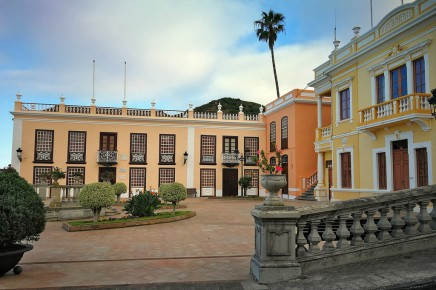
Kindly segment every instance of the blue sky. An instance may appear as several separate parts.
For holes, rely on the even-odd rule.
[[[313,68],[325,61],[332,50],[334,19],[335,10],[337,17],[337,37],[343,45],[353,37],[353,26],[360,26],[362,34],[370,28],[369,0],[271,0],[267,1],[235,0],[213,0],[95,1],[85,1],[1,0],[0,8],[0,168],[10,163],[12,132],[12,111],[16,92],[21,91],[24,102],[57,103],[61,94],[65,95],[67,104],[89,104],[92,93],[92,60],[96,59],[96,74],[95,95],[99,106],[120,106],[123,97],[124,61],[127,61],[127,98],[129,107],[149,108],[153,97],[157,103],[156,107],[164,109],[187,109],[189,102],[197,106],[219,97],[234,97],[265,104],[275,98],[275,92],[270,53],[266,44],[258,42],[254,32],[253,22],[261,17],[261,12],[272,9],[285,15],[286,33],[279,36],[275,49],[280,90],[282,94],[294,88],[304,88],[313,76]],[[374,0],[374,25],[391,10],[401,4],[401,0]]]

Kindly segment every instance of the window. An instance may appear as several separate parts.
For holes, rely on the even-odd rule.
[[[286,116],[281,119],[281,149],[289,148],[288,147],[288,117]]]
[[[347,153],[341,153],[341,172],[342,188],[350,188],[352,187],[351,182],[351,153],[349,152],[345,152]]]
[[[340,120],[350,119],[350,91],[349,89],[345,89],[345,90],[339,92],[340,100]]]
[[[386,164],[386,155],[383,151],[382,153],[377,153],[378,173],[378,185],[379,189],[387,189],[387,183]]]
[[[68,159],[67,163],[85,163],[86,157],[86,132],[80,131],[69,131],[68,148]]]
[[[245,169],[244,172],[244,176],[247,176],[252,178],[250,185],[250,188],[258,188],[259,186],[259,170],[257,169]]]
[[[429,185],[428,184],[428,164],[427,149],[425,148],[418,148],[420,149],[416,149],[417,175],[417,187]]]
[[[67,185],[81,185],[85,184],[85,167],[67,167],[67,171],[66,182]],[[80,176],[75,176],[76,173],[80,173],[82,175]]]
[[[392,99],[398,98],[407,94],[407,73],[406,66],[404,65],[402,66],[397,68],[391,71],[391,85]]]
[[[175,164],[175,135],[169,135],[161,134],[160,137],[160,153],[159,164]]]
[[[48,184],[50,185],[52,180],[49,178],[43,178],[43,174],[46,174],[52,171],[52,167],[50,166],[35,166],[33,172],[33,184],[41,184],[44,180]]]
[[[245,137],[244,140],[244,145],[245,165],[256,165],[252,158],[258,155],[257,153],[259,149],[259,141],[258,137]]]
[[[201,149],[200,164],[216,164],[216,136],[202,135],[201,136]]]
[[[223,139],[223,153],[233,153],[237,152],[238,148],[238,137],[234,136],[224,136]]]
[[[160,168],[159,171],[159,186],[162,184],[166,184],[175,182],[175,169],[173,168]]]
[[[146,183],[146,168],[130,168],[129,176],[130,192],[133,194],[138,194],[139,192],[143,192],[145,191]]]
[[[147,139],[147,134],[131,133],[130,138],[130,163],[133,164],[146,164],[146,157]]]
[[[275,122],[271,122],[270,125],[270,152],[271,152],[275,151],[276,147],[276,124]]]
[[[385,102],[385,78],[383,73],[382,75],[376,76],[376,89],[377,99],[377,103],[381,103]]]
[[[54,131],[52,130],[36,130],[35,133],[35,153],[34,160],[35,162],[44,163],[52,163],[53,161],[53,147]]]
[[[200,180],[201,192],[201,196],[214,196],[215,194],[216,174],[216,173],[215,169],[200,169]]]
[[[105,151],[116,151],[117,149],[117,133],[113,133],[101,132],[100,135],[100,150]]]
[[[419,93],[425,93],[425,73],[424,58],[422,57],[418,59],[417,59],[413,62],[414,74],[414,92]]]
[[[276,157],[271,157],[270,160],[270,165],[276,165]]]

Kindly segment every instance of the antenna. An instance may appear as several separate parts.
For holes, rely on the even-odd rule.
[[[371,28],[373,28],[373,11],[372,4],[372,0],[370,0],[370,9],[371,23]]]
[[[124,82],[124,102],[126,99],[126,62],[124,62],[125,66]]]
[[[95,60],[93,60],[93,89],[92,98],[91,100],[94,105],[95,101]]]
[[[335,12],[334,17],[335,15],[334,20],[335,23],[334,28],[334,41],[338,40],[336,38],[336,9]]]

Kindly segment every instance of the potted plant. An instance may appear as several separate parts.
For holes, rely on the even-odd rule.
[[[264,151],[258,151],[258,156],[253,157],[253,159],[264,174],[260,178],[260,182],[263,187],[268,190],[269,194],[265,200],[263,205],[274,206],[280,206],[284,205],[283,199],[277,195],[278,191],[282,188],[287,185],[286,175],[280,174],[283,170],[282,165],[282,158],[281,151],[276,148],[275,151],[276,165],[269,164]]]
[[[115,194],[117,197],[117,203],[120,203],[120,195],[127,192],[127,187],[125,183],[121,182],[118,182],[114,184],[113,187]]]
[[[252,179],[252,177],[248,176],[242,176],[238,181],[239,184],[243,190],[242,195],[245,196],[246,196],[246,190],[250,187]]]
[[[66,178],[65,177],[65,172],[61,169],[58,167],[54,167],[50,174],[51,179],[53,180],[53,184],[54,186],[58,186],[59,185],[58,180]]]
[[[37,241],[41,232],[45,229],[45,211],[43,202],[30,184],[17,173],[11,166],[0,172],[0,276],[13,268],[15,274],[21,273],[21,267],[16,266],[25,252],[30,250],[34,247],[29,244],[22,244],[25,242]]]
[[[104,171],[100,176],[104,183],[105,182],[111,182],[115,177],[116,176],[112,173],[114,172],[108,171]]]
[[[77,171],[72,174],[73,181],[74,179],[75,184],[79,184],[82,179],[83,179],[83,175],[82,172],[78,171]]]

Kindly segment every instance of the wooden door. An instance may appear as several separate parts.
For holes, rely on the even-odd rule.
[[[223,169],[223,176],[222,174],[223,180],[223,196],[238,196],[238,170],[236,169]]]
[[[400,190],[409,188],[409,162],[407,144],[407,140],[402,140],[393,142],[393,174],[394,190]]]
[[[104,132],[100,133],[100,150],[107,151],[116,151],[117,149],[117,133],[109,133]]]

